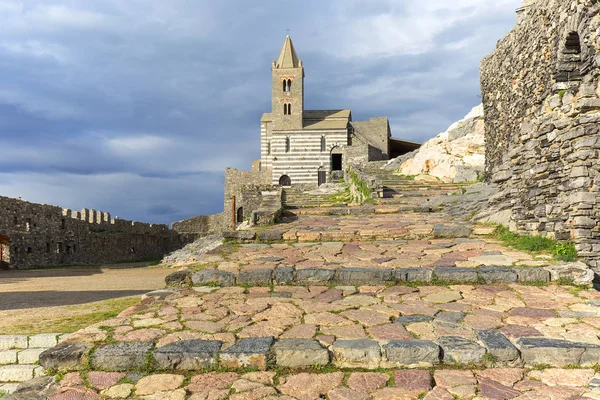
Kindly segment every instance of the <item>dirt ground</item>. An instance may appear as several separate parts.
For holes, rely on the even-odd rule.
[[[106,310],[106,305],[110,304],[113,309],[118,303],[113,300],[134,296],[138,298],[144,293],[165,287],[164,278],[174,270],[160,266],[145,266],[145,264],[122,264],[114,266],[90,267],[77,267],[49,269],[10,271],[0,271],[0,331],[13,331],[9,327],[18,325],[23,326],[36,326],[41,322]]]

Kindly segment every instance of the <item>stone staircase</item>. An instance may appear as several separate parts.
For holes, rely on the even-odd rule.
[[[311,194],[304,190],[295,188],[283,188],[282,199],[282,204],[285,209],[311,208],[326,207],[330,207],[334,205],[331,194]]]
[[[422,205],[432,198],[443,196],[451,195],[458,192],[466,185],[462,184],[435,182],[420,182],[411,177],[396,175],[393,171],[380,169],[382,163],[370,163],[365,170],[369,175],[373,176],[383,184],[384,188],[384,197],[377,200],[381,204],[418,204]]]

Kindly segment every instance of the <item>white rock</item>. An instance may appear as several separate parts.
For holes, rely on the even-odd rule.
[[[447,131],[424,143],[418,151],[402,163],[398,170],[400,175],[420,175],[427,174],[437,178],[443,182],[471,182],[477,180],[483,173],[485,165],[485,143],[483,113],[483,105],[473,108],[465,118],[451,125]],[[392,159],[387,166],[396,165]]]

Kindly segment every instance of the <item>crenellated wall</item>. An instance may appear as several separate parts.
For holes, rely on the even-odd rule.
[[[600,68],[600,5],[594,0],[551,0],[539,1],[525,0],[518,12],[518,25],[499,42],[496,50],[481,62],[481,80],[486,130],[486,178],[500,186],[502,192],[492,200],[501,207],[512,210],[512,228],[518,231],[542,235],[562,240],[573,240],[581,257],[587,259],[592,266],[600,266]]]
[[[0,196],[0,241],[3,245],[1,268],[28,268],[36,266],[87,264],[96,264],[143,260],[160,258],[167,253],[182,247],[185,243],[185,239],[166,225],[160,225],[135,222],[111,217],[109,213],[95,210],[83,209],[78,212],[56,206],[40,204]]]

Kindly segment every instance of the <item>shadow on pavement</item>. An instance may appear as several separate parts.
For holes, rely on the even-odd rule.
[[[145,294],[151,290],[110,290],[108,291],[48,291],[16,292],[0,293],[0,311],[61,306],[84,304],[93,302]]]

